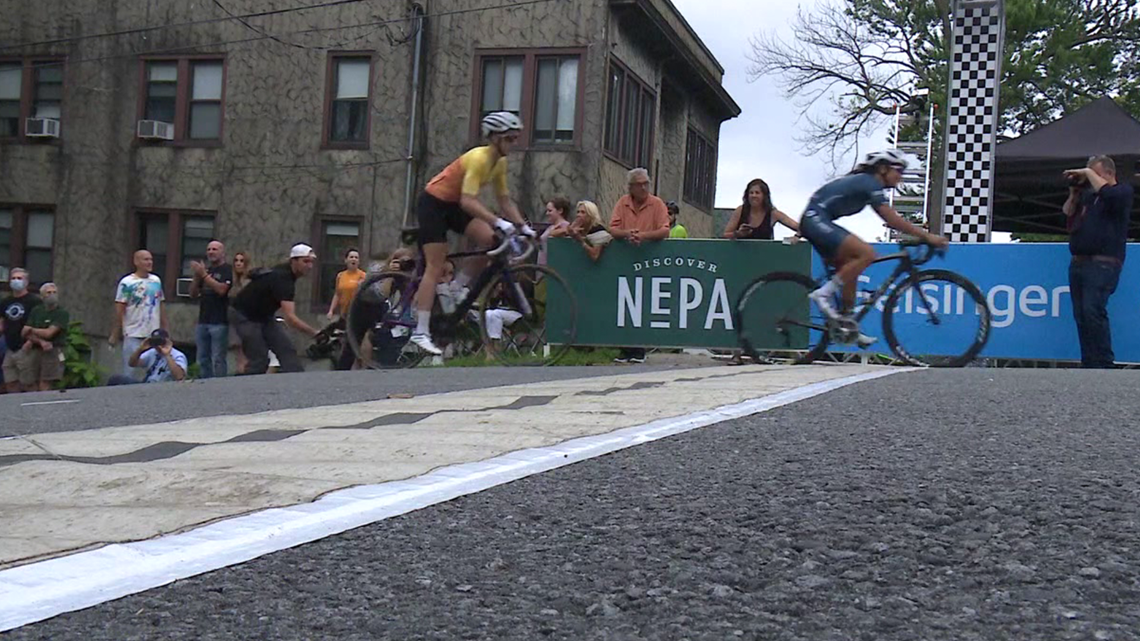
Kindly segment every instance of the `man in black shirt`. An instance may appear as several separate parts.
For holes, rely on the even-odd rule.
[[[19,267],[11,270],[9,283],[11,295],[0,301],[0,328],[7,346],[7,353],[4,359],[2,368],[5,387],[10,394],[23,391],[19,381],[18,367],[20,359],[24,357],[21,351],[25,340],[21,334],[33,308],[41,304],[40,298],[29,292],[29,273]]]
[[[233,269],[225,260],[225,247],[220,241],[212,240],[206,250],[208,265],[192,260],[191,267],[194,276],[190,288],[190,297],[200,298],[198,325],[196,329],[197,356],[201,378],[224,377],[227,373],[227,355],[229,338],[228,295],[233,279]]]
[[[236,330],[242,342],[242,348],[248,360],[248,365],[244,374],[263,374],[268,370],[270,349],[279,359],[281,372],[303,372],[303,367],[288,336],[275,320],[276,312],[280,309],[285,322],[296,329],[311,336],[315,336],[317,331],[297,317],[294,304],[296,280],[308,274],[312,270],[316,256],[309,245],[298,244],[291,249],[289,262],[252,276],[251,280],[237,296],[233,302]]]
[[[1070,196],[1063,208],[1068,221],[1072,259],[1069,269],[1070,292],[1080,343],[1082,368],[1111,368],[1115,366],[1107,308],[1109,298],[1116,290],[1125,257],[1128,226],[1133,202],[1132,185],[1117,183],[1115,164],[1107,155],[1091,158],[1086,168],[1066,171],[1065,175],[1070,182]]]

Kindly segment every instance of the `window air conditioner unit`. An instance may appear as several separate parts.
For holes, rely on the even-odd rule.
[[[45,118],[27,118],[25,124],[25,134],[28,137],[45,138],[59,138],[60,120]]]
[[[192,278],[180,278],[176,280],[176,296],[188,298],[190,297],[190,291],[193,280]]]
[[[173,124],[158,121],[148,120],[139,120],[137,127],[137,137],[141,139],[154,140],[165,140],[169,141],[174,139],[174,128]]]

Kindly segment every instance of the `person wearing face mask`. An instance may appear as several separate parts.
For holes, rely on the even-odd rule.
[[[40,298],[29,292],[29,273],[20,267],[11,270],[9,283],[11,295],[0,301],[0,328],[7,346],[7,351],[2,368],[6,390],[10,393],[22,392],[18,368],[24,343],[23,330],[31,311],[42,302]]]
[[[60,306],[58,288],[54,283],[45,283],[40,289],[42,304],[37,306],[29,313],[27,322],[22,331],[25,341],[18,364],[20,383],[25,391],[49,391],[53,385],[63,378],[65,357],[64,352],[70,320],[69,313]]]

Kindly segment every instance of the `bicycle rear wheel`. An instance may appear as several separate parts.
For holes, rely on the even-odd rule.
[[[886,300],[883,315],[883,331],[888,344],[899,358],[910,365],[928,367],[961,367],[972,361],[984,347],[988,340],[991,320],[989,308],[983,295],[977,286],[961,275],[945,270],[925,270],[915,274],[896,287]]]
[[[358,293],[349,307],[347,318],[346,337],[348,345],[365,366],[374,369],[393,369],[415,367],[424,357],[425,353],[408,343],[415,324],[412,281],[407,275],[400,273],[382,273],[368,276],[358,289]]]
[[[817,287],[809,276],[793,272],[773,272],[758,278],[745,289],[738,302],[734,313],[739,343],[744,353],[758,362],[803,364],[815,361],[824,354],[830,341],[826,315],[806,296]]]
[[[567,282],[556,272],[548,267],[532,264],[521,264],[507,268],[494,277],[478,297],[477,314],[484,344],[491,355],[505,365],[554,365],[571,349],[575,340],[578,316],[576,300]]]

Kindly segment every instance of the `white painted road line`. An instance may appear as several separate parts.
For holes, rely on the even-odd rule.
[[[26,403],[21,403],[21,407],[39,406],[65,404],[78,403],[82,401],[78,400],[60,400],[58,401],[30,402]]]
[[[744,402],[622,429],[611,433],[569,440],[554,446],[521,450],[483,461],[442,468],[417,478],[335,491],[311,503],[265,510],[211,524],[190,531],[133,543],[109,545],[101,548],[0,571],[0,632],[92,606],[313,541],[542,472],[695,429],[760,413],[857,383],[911,370],[898,368],[820,382]]]

